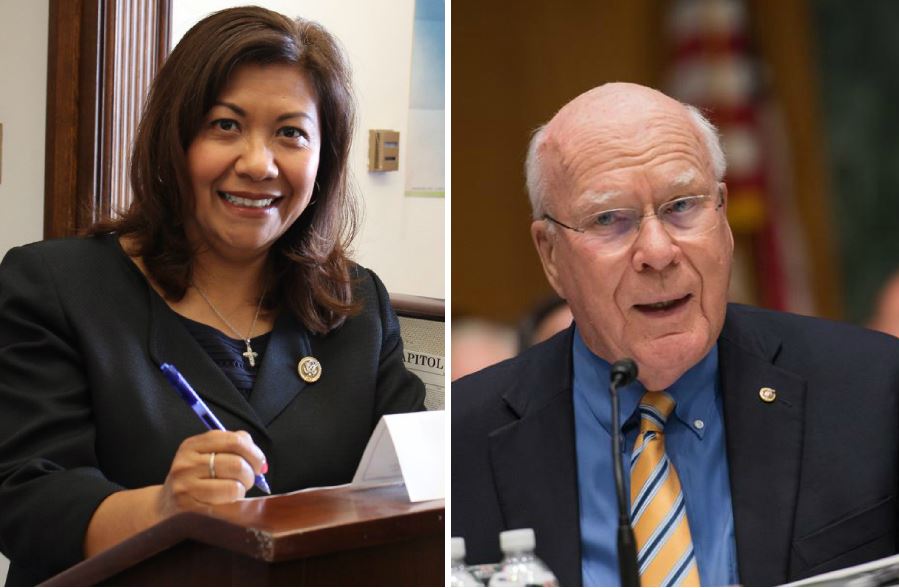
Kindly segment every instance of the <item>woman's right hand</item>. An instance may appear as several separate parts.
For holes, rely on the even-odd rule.
[[[248,433],[244,431],[231,432],[214,430],[185,439],[174,456],[169,472],[158,496],[157,513],[160,519],[185,510],[194,510],[203,506],[228,503],[242,499],[254,483],[254,476],[268,470],[263,452],[257,447]]]
[[[211,431],[185,439],[174,456],[165,484],[115,492],[102,501],[89,522],[84,545],[85,556],[90,557],[158,523],[169,516],[188,510],[196,510],[208,505],[228,503],[241,499],[253,484],[255,475],[268,471],[264,456],[247,432]],[[213,479],[210,464],[212,452],[215,452]]]

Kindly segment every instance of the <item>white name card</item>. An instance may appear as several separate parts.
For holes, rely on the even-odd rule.
[[[444,478],[444,411],[425,411],[421,412],[387,415],[381,418],[367,445],[351,485],[358,488],[405,483],[410,502],[445,499]]]

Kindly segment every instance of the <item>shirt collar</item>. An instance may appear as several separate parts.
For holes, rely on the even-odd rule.
[[[697,421],[709,422],[715,408],[715,399],[718,392],[718,351],[716,343],[704,358],[685,373],[667,391],[676,400],[675,417],[682,422],[701,439],[705,430],[703,426],[696,426]],[[582,396],[590,411],[607,433],[611,434],[611,407],[609,399],[609,379],[611,368],[609,363],[592,352],[583,341],[579,329],[575,326],[573,343],[574,393]],[[645,389],[638,380],[623,388],[619,388],[619,417],[622,430],[637,420],[637,408]]]

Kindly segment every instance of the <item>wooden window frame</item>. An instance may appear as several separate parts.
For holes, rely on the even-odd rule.
[[[169,51],[171,28],[171,0],[50,0],[45,165],[44,238],[55,238],[78,234],[98,219],[124,206],[128,202],[127,183],[121,179],[130,155],[130,144],[150,81]]]

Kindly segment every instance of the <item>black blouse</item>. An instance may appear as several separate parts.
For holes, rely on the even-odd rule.
[[[246,344],[244,340],[231,338],[220,331],[208,325],[194,321],[179,314],[179,318],[191,335],[244,397],[248,400],[255,384],[257,372],[265,356],[265,352],[270,336],[270,332],[251,339],[250,343],[253,351],[257,353],[256,360],[256,367],[251,367],[247,359],[242,354],[246,352]]]

